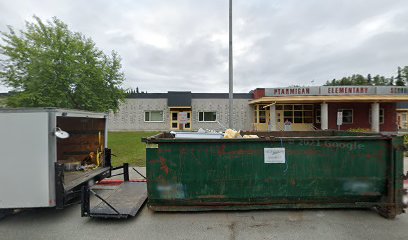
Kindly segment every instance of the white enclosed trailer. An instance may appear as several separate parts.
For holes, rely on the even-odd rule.
[[[62,208],[70,203],[80,195],[81,187],[90,185],[95,182],[111,175],[110,151],[107,147],[107,114],[81,111],[49,108],[37,109],[0,109],[0,116],[0,209],[51,207]],[[97,159],[96,166],[85,171],[67,171],[66,165],[81,162],[93,153]],[[69,134],[69,138],[58,138],[59,133],[63,137],[65,132]]]

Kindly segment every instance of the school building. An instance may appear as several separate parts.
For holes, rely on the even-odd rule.
[[[235,93],[232,118],[234,128],[238,130],[267,131],[275,131],[284,130],[284,124],[290,122],[292,131],[338,129],[342,130],[357,129],[363,129],[375,132],[394,132],[407,128],[408,98],[408,87],[388,86],[311,86],[309,87],[258,88],[248,93]],[[117,113],[110,113],[110,130],[141,131],[171,131],[175,130],[192,131],[201,128],[205,129],[222,130],[228,125],[228,93],[221,93],[166,92],[168,93],[136,93],[130,94]],[[337,125],[340,116],[341,126]],[[180,115],[184,116],[181,122]]]

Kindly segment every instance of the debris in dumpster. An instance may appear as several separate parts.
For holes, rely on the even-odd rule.
[[[260,138],[256,135],[244,135],[243,138],[251,138],[255,139],[256,138]]]
[[[232,129],[228,129],[225,131],[224,138],[225,139],[231,139],[238,138],[242,138],[242,135],[241,137],[240,132]]]
[[[259,137],[258,135],[250,134],[249,134],[242,136],[240,131],[237,131],[232,129],[228,129],[224,132],[226,133],[218,132],[217,132],[213,130],[205,130],[201,128],[196,132],[182,132],[172,131],[169,133],[173,135],[175,139],[223,139],[221,138],[228,139],[233,139],[250,138],[254,139]]]
[[[174,135],[174,138],[179,139],[219,139],[223,138],[224,135],[221,133],[206,131],[202,132],[176,132],[172,131],[171,134]]]

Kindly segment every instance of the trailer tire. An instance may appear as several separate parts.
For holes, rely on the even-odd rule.
[[[15,211],[12,209],[0,209],[0,220],[8,216],[9,215],[10,215]]]

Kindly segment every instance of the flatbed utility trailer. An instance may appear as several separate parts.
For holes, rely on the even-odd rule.
[[[108,115],[104,113],[99,113],[76,110],[49,108],[32,108],[30,109],[0,109],[0,116],[0,215],[11,212],[15,209],[53,207],[60,209],[72,204],[76,203],[80,200],[82,189],[87,188],[104,179],[112,176],[112,171],[119,168],[112,168],[111,161],[111,151],[107,146],[107,129]],[[128,198],[130,193],[139,194],[136,190],[130,190],[127,185],[124,199]],[[120,198],[119,194],[114,194]],[[139,203],[135,202],[135,206]]]

